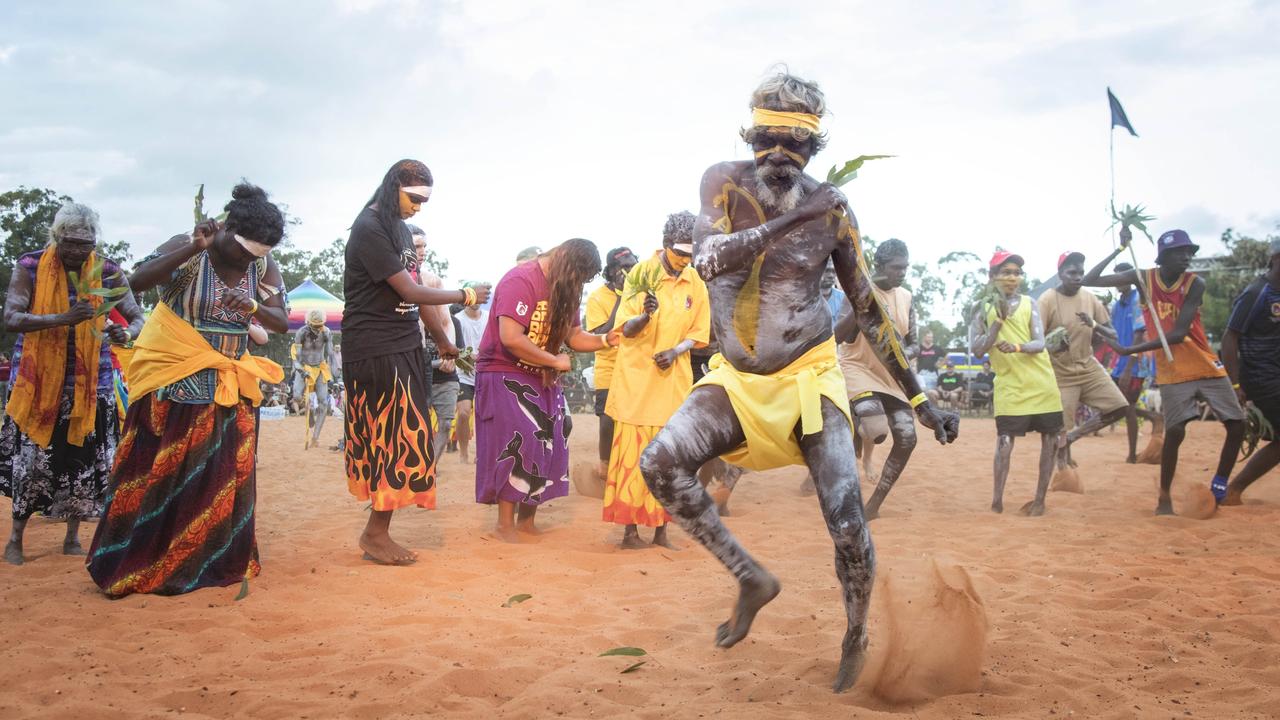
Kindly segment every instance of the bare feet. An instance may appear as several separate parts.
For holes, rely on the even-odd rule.
[[[1136,454],[1130,454],[1126,459],[1126,464],[1137,464],[1137,458]]]
[[[417,553],[411,551],[396,543],[386,534],[371,536],[367,531],[360,536],[359,545],[364,552],[364,559],[380,564],[389,565],[406,565],[411,564],[417,560]]]
[[[1175,515],[1172,505],[1170,496],[1161,496],[1158,500],[1158,504],[1155,513],[1156,516],[1166,515],[1171,516]]]
[[[738,599],[730,619],[718,627],[716,633],[716,645],[723,648],[728,648],[745,638],[758,611],[780,593],[781,586],[777,579],[762,569],[759,576],[752,576],[740,582]]]
[[[799,494],[803,496],[815,495],[816,491],[813,480],[812,475],[806,475],[805,479],[803,480],[798,489]]]
[[[634,525],[628,525],[624,531],[624,535],[619,547],[622,549],[643,549],[649,547],[649,544],[642,541],[638,533],[638,528]]]
[[[1242,497],[1242,491],[1229,485],[1226,497],[1224,499],[1221,504],[1225,506],[1238,506],[1243,504]]]
[[[496,537],[504,542],[514,544],[520,543],[520,539],[519,534],[514,527],[505,527],[500,525],[495,528],[494,533]]]
[[[655,546],[663,547],[677,552],[680,549],[669,540],[666,526],[661,526],[656,528],[652,544]]]
[[[14,565],[20,565],[24,564],[23,550],[21,543],[10,540],[5,547],[4,556],[5,561]]]
[[[541,530],[535,526],[533,518],[526,519],[517,521],[516,526],[516,530],[520,533],[536,536],[542,534]]]
[[[1045,511],[1045,504],[1041,501],[1033,500],[1023,505],[1020,510],[1020,514],[1031,517],[1038,517],[1044,515]]]
[[[880,504],[873,499],[871,502],[870,500],[864,509],[863,515],[865,521],[869,522],[878,518],[879,516],[879,512]]]
[[[64,539],[63,550],[63,554],[66,555],[77,556],[86,554],[77,537]]]
[[[859,676],[865,662],[868,637],[863,625],[858,633],[852,629],[848,630],[842,644],[842,655],[836,679],[833,685],[833,691],[837,693],[843,692],[851,688]]]
[[[1002,500],[993,500],[991,506],[991,510],[996,513],[1003,513],[1003,505]]]

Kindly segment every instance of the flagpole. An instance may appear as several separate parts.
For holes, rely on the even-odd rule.
[[[1110,175],[1110,208],[1114,213],[1115,185],[1114,143],[1114,124],[1109,128],[1109,153]],[[1111,232],[1114,248],[1115,242],[1115,230],[1113,224],[1111,228]]]

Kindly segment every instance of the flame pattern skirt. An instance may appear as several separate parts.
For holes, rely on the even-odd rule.
[[[545,387],[540,375],[502,371],[482,372],[476,374],[475,416],[476,498],[477,503],[492,504],[502,501],[534,505],[567,495],[569,458],[565,429],[565,409],[562,392],[558,383]]]
[[[359,500],[372,502],[372,510],[389,511],[412,505],[432,509],[436,503],[436,459],[433,451],[430,392],[425,352],[420,348],[409,352],[395,353],[343,364],[343,377],[346,389],[345,416],[345,463],[349,492]]]

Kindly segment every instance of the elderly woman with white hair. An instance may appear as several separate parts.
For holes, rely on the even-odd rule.
[[[99,517],[118,438],[110,343],[126,344],[138,335],[144,319],[116,262],[97,256],[96,247],[101,231],[98,214],[84,204],[68,203],[58,211],[49,231],[50,241],[46,248],[21,256],[13,272],[4,307],[4,322],[9,329],[21,333],[15,345],[6,418],[0,431],[0,491],[12,499],[12,531],[3,556],[9,564],[23,564],[23,536],[28,519],[35,511],[67,520],[63,554],[84,554],[78,538],[79,521]],[[109,322],[102,305],[115,301],[128,326]]]

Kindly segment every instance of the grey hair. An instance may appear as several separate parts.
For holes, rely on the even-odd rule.
[[[874,261],[877,266],[884,265],[898,257],[909,258],[909,253],[907,245],[901,240],[895,238],[891,238],[884,241],[877,246],[874,253]]]
[[[57,243],[66,232],[73,229],[84,229],[91,233],[96,241],[101,233],[100,219],[98,213],[86,205],[79,203],[67,202],[57,212],[52,223],[49,228],[49,238],[51,242]]]
[[[682,211],[668,216],[663,229],[663,247],[669,247],[678,243],[693,243],[693,228],[697,218],[689,211]]]
[[[777,111],[806,113],[821,117],[826,113],[825,96],[817,84],[789,74],[784,65],[777,73],[766,78],[752,94],[750,107]],[[812,155],[826,147],[827,135],[825,131],[816,134],[806,128],[788,128],[793,138],[799,141],[812,140]],[[764,128],[752,127],[741,130],[742,139],[749,144],[755,141]]]
[[[422,228],[413,224],[406,224],[410,232],[411,236],[421,237],[425,237],[426,233]]]

